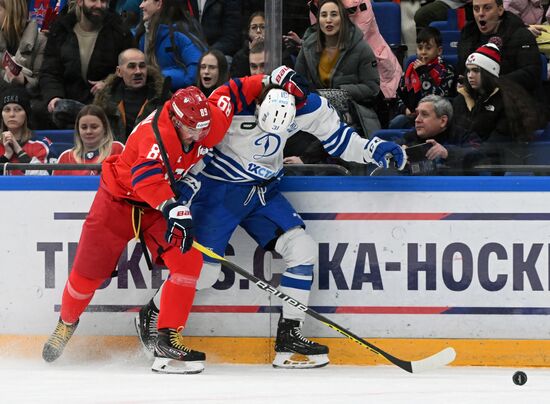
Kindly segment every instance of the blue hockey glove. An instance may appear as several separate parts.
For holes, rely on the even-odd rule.
[[[199,192],[201,185],[200,181],[197,180],[196,177],[191,174],[187,174],[176,183],[178,195],[177,203],[189,207],[195,195]]]
[[[406,164],[407,160],[406,154],[402,147],[393,142],[381,140],[380,138],[374,136],[367,144],[365,148],[366,155],[365,162],[373,162],[380,167],[389,168],[392,160],[394,161],[395,167],[399,170],[403,170]]]
[[[192,217],[189,209],[185,206],[175,203],[171,203],[163,207],[162,211],[168,223],[168,227],[165,236],[166,241],[171,245],[177,247],[184,253],[191,249],[193,242],[193,237],[194,235]]]
[[[304,104],[310,92],[308,83],[304,78],[292,69],[283,65],[273,70],[270,76],[271,83],[279,86],[295,97],[297,109],[301,108]]]

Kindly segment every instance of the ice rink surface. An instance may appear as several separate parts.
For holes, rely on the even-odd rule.
[[[512,375],[518,369],[478,367],[448,367],[431,372],[412,375],[392,366],[359,367],[330,365],[325,368],[309,370],[275,370],[269,365],[232,365],[208,364],[205,371],[198,375],[170,375],[153,373],[150,369],[151,361],[141,354],[124,358],[113,356],[107,359],[79,361],[69,357],[61,357],[56,363],[48,364],[39,359],[0,358],[0,403],[122,403],[126,404],[165,403],[276,403],[280,404],[367,403],[436,403],[441,404],[462,403],[508,403],[521,404],[550,402],[550,369],[532,368],[522,369],[527,373],[528,381],[524,386],[513,385]]]

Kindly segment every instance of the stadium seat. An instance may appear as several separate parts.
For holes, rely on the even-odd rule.
[[[457,12],[457,10],[451,9],[449,9],[448,12],[447,20],[443,21],[434,21],[429,25],[432,27],[436,28],[441,31],[455,30],[459,30]]]
[[[48,140],[53,143],[57,142],[68,143],[74,144],[74,130],[70,129],[66,130],[37,130],[33,131],[33,139],[37,140],[41,140],[44,138],[50,139]]]
[[[374,2],[376,3],[371,3],[380,33],[389,45],[401,44],[401,12],[399,4],[392,2]]]
[[[458,43],[460,39],[460,31],[456,30],[442,30],[441,33],[443,52],[443,54],[457,54],[457,49]]]
[[[57,142],[53,142],[48,146],[49,148],[48,161],[50,163],[55,163],[61,154],[66,150],[70,149],[75,145],[71,142],[72,143]]]

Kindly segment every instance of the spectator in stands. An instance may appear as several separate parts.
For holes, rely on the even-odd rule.
[[[414,16],[417,31],[425,27],[429,26],[432,21],[444,21],[448,19],[448,11],[451,9],[457,9],[464,6],[472,0],[436,0],[425,4],[418,9]],[[498,0],[502,3],[502,0]]]
[[[345,90],[350,94],[352,103],[356,109],[357,125],[361,127],[365,136],[381,128],[380,123],[376,114],[373,109],[380,91],[380,81],[376,58],[371,48],[363,39],[363,34],[350,20],[348,14],[340,0],[321,0],[319,8],[315,30],[306,35],[296,62],[295,70],[310,80],[316,88],[335,88]]]
[[[478,140],[477,136],[451,124],[453,117],[453,108],[450,101],[438,95],[429,95],[422,98],[418,103],[415,121],[415,129],[396,141],[399,145],[405,145],[407,148],[424,144],[430,145],[419,149],[421,153],[420,157],[412,154],[412,148],[409,152],[409,165],[411,174],[433,174],[438,166],[442,164],[449,167],[457,169],[469,168],[477,155]]]
[[[260,40],[263,41],[265,33],[265,17],[263,11],[258,11],[250,15],[248,26],[247,37],[242,48],[236,52],[231,63],[230,72],[230,77],[242,77],[250,75],[249,60],[249,52],[251,47]]]
[[[119,15],[107,9],[108,0],[76,0],[76,6],[74,10],[58,17],[50,28],[43,61],[40,71],[40,84],[43,100],[47,106],[47,110],[56,126],[63,129],[72,127],[77,114],[82,105],[92,102],[94,94],[104,87],[104,79],[116,70],[118,56],[121,51],[132,46],[133,41],[131,33],[124,25]]]
[[[250,75],[261,74],[265,74],[265,44],[263,40],[258,40],[253,46],[250,50],[249,57],[249,65]]]
[[[122,18],[124,22],[127,26],[131,28],[136,27],[140,20],[140,7],[141,0],[116,0],[115,10]]]
[[[96,93],[94,104],[102,107],[108,117],[115,139],[124,143],[136,124],[146,117],[154,110],[163,104],[162,94],[164,79],[158,69],[147,65],[144,53],[138,49],[130,48],[120,53],[116,73],[109,75],[105,81],[105,87]]]
[[[446,64],[441,58],[442,48],[442,41],[440,32],[436,28],[426,27],[420,31],[417,37],[417,59],[410,63],[402,78],[397,92],[399,99],[398,105],[400,114],[395,117],[390,123],[389,128],[395,129],[402,128],[409,128],[414,125],[415,111],[420,99],[430,94],[440,95],[444,97],[453,98],[456,94],[456,83],[454,69],[451,65]]]
[[[58,164],[88,164],[101,163],[108,156],[121,153],[124,148],[123,144],[114,140],[106,115],[101,107],[94,105],[87,105],[81,109],[76,119],[74,140],[75,146],[69,150],[65,150],[59,157]],[[55,170],[52,175],[98,175],[98,170],[73,170]]]
[[[377,63],[377,67],[380,77],[380,89],[382,98],[392,99],[396,97],[396,92],[402,72],[402,61],[398,60],[389,45],[380,33],[370,0],[341,0],[352,22],[360,29],[363,34],[363,38],[369,45],[372,49],[376,57]],[[318,0],[314,0],[310,2],[310,9],[314,11],[317,9]],[[310,16],[311,23],[315,23],[315,18],[316,12],[312,12]]]
[[[31,97],[38,95],[38,75],[46,43],[46,37],[41,33],[35,20],[28,20],[28,5],[26,0],[0,0],[0,54],[7,52],[18,66],[11,68],[5,68],[4,63],[0,64],[0,90],[12,85],[24,87]]]
[[[510,12],[516,15],[521,18],[524,23],[528,25],[539,24],[541,23],[544,13],[544,9],[541,0],[503,0],[503,5],[505,10]]]
[[[0,96],[0,104],[2,108],[2,115],[0,151],[0,173],[3,173],[2,163],[45,163],[48,153],[48,148],[44,143],[31,140],[32,134],[31,130],[28,125],[31,113],[30,101],[26,92],[22,87],[7,87]],[[18,170],[13,170],[9,172],[13,175],[24,175],[26,171]]]
[[[462,88],[458,89],[458,96],[454,99],[455,124],[462,127],[471,133],[475,133],[484,147],[484,154],[495,164],[511,163],[504,158],[514,151],[514,145],[531,139],[534,131],[544,125],[544,116],[535,102],[522,87],[507,77],[500,77],[501,61],[499,49],[496,43],[499,39],[491,38],[487,44],[480,47],[467,58],[466,62],[467,80]]]
[[[200,59],[196,85],[207,97],[217,88],[229,79],[228,65],[225,57],[222,52],[216,49],[211,49],[204,53]]]
[[[465,61],[479,47],[487,42],[491,36],[499,36],[502,40],[501,53],[500,76],[516,82],[533,95],[537,96],[541,88],[541,64],[538,48],[534,37],[525,26],[520,18],[504,9],[502,0],[473,0],[474,21],[468,22],[462,30],[460,40],[458,44],[458,60],[457,73],[464,77]]]
[[[209,48],[213,48],[219,50],[229,57],[233,56],[239,48],[241,36],[241,0],[187,0],[189,11],[200,23]]]
[[[148,66],[157,66],[161,71],[162,75],[171,79],[171,90],[174,91],[194,84],[197,72],[197,67],[201,54],[207,49],[199,33],[194,31],[190,17],[181,5],[179,0],[143,0],[140,6],[143,13],[143,20],[136,30],[136,39],[141,50],[145,53]]]

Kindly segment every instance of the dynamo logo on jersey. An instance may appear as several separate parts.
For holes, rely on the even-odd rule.
[[[272,133],[267,133],[254,141],[254,145],[259,147],[263,149],[262,153],[254,154],[253,158],[257,160],[271,156],[275,154],[279,151],[281,144],[281,140],[280,136]]]

